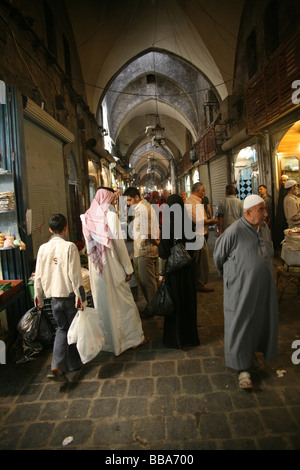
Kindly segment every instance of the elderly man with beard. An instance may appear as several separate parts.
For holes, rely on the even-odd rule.
[[[224,281],[224,338],[225,360],[226,366],[239,371],[239,387],[244,388],[251,388],[253,385],[249,371],[251,367],[263,367],[254,354],[261,351],[267,361],[277,361],[278,325],[278,311],[273,262],[273,246],[269,229],[264,221],[266,215],[265,202],[260,196],[250,195],[244,200],[244,216],[232,224],[216,241],[214,252],[214,262]]]

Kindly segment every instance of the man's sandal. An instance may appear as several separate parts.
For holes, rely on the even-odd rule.
[[[250,373],[246,371],[241,371],[243,372],[240,372],[238,377],[239,383],[239,387],[243,389],[248,389],[253,387],[253,384],[251,378]]]

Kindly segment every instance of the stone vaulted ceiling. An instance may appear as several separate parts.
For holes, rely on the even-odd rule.
[[[187,148],[186,140],[188,135],[192,145],[202,133],[200,115],[205,91],[211,88],[219,101],[224,100],[232,91],[236,48],[244,0],[134,0],[65,0],[73,28],[84,79],[88,105],[100,124],[105,124],[119,157],[141,177],[147,173],[147,164],[149,157],[156,160],[155,172],[158,179],[164,180],[169,172],[169,163],[183,155]],[[165,133],[166,146],[155,148],[151,145],[151,137],[145,133],[146,126],[155,126],[157,114]],[[107,119],[103,122],[103,110]]]

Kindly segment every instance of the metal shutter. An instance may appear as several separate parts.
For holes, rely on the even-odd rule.
[[[66,197],[64,171],[63,148],[63,143],[45,130],[24,118],[24,127],[26,156],[27,178],[29,201],[29,207],[32,211],[32,237],[34,257],[36,257],[39,246],[49,240],[48,219],[54,213],[61,213],[67,216]]]
[[[211,192],[212,198],[211,205],[214,216],[216,212],[216,208],[218,205],[219,201],[225,197],[225,189],[228,182],[229,174],[228,169],[228,165],[227,154],[213,160],[209,164],[210,178]]]

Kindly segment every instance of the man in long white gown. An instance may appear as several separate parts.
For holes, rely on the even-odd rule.
[[[137,346],[146,342],[138,310],[130,289],[129,283],[133,270],[124,239],[122,237],[121,229],[118,217],[114,208],[115,194],[111,188],[99,188],[87,212],[81,216],[83,232],[89,257],[89,268],[91,291],[95,307],[99,313],[100,319],[100,324],[105,340],[105,345],[103,350],[112,352],[117,356],[127,349]]]
[[[216,241],[213,255],[215,264],[224,281],[224,335],[225,365],[239,371],[239,382],[241,388],[252,388],[252,383],[249,371],[250,366],[261,366],[255,357],[255,352],[262,352],[267,361],[277,361],[278,323],[278,312],[276,288],[274,278],[273,255],[273,246],[269,229],[264,221],[266,214],[264,200],[255,194],[246,198],[244,204],[244,216],[229,226],[226,230]]]

